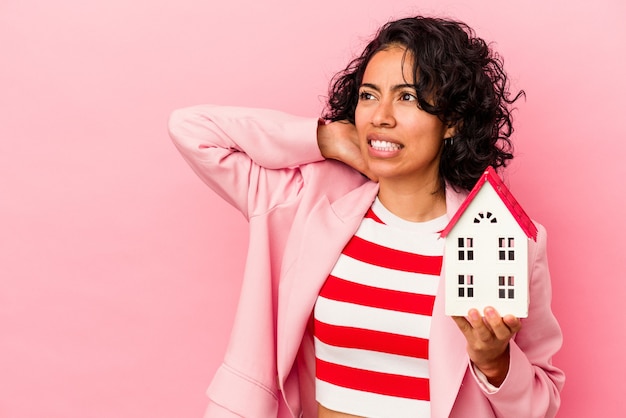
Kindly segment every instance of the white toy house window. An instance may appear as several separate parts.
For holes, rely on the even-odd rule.
[[[515,299],[515,290],[514,292],[515,281],[514,276],[510,275],[511,276],[499,276],[498,279],[499,283],[498,284],[498,297],[501,299]]]
[[[459,298],[473,298],[474,294],[474,284],[473,275],[458,275],[458,294]]]
[[[479,212],[476,217],[475,217],[473,222],[476,223],[486,222],[493,223],[497,223],[497,220],[495,216],[490,212]]]
[[[515,261],[514,238],[510,237],[504,238],[502,237],[498,239],[498,246],[499,250],[498,259],[501,261]]]
[[[465,260],[470,261],[474,260],[473,238],[469,237],[458,237],[458,260],[463,261]]]

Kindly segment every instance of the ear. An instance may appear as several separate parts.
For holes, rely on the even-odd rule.
[[[451,124],[445,129],[443,138],[451,138],[455,136],[456,136],[457,130],[457,125],[455,124]]]

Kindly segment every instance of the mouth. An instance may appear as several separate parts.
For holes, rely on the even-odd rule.
[[[404,146],[403,145],[385,140],[375,139],[369,139],[368,143],[370,147],[377,151],[386,152],[390,152],[397,151],[401,150]]]

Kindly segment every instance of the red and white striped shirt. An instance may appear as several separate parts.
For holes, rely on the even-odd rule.
[[[316,361],[316,400],[327,408],[344,413],[372,417],[430,417],[428,350],[431,316],[441,270],[444,240],[439,240],[439,234],[449,221],[446,215],[427,222],[419,223],[406,221],[392,214],[376,199],[354,236],[347,244],[318,296],[314,311],[314,326]]]

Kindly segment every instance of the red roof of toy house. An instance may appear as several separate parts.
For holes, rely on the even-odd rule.
[[[537,228],[529,217],[497,174],[494,168],[489,166],[485,171],[460,207],[444,230],[440,234],[441,237],[446,237],[450,232],[479,191],[486,182],[489,182],[527,236],[536,241],[537,235]]]

